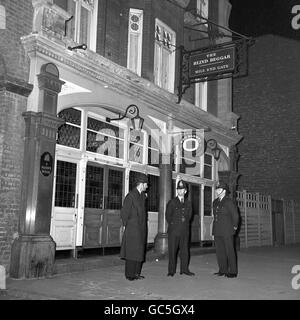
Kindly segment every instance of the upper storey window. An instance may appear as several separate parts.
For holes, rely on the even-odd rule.
[[[155,45],[154,68],[154,80],[155,84],[168,91],[174,93],[174,86],[175,64],[175,51],[176,37],[175,32],[166,25],[160,21],[161,20],[156,19],[155,30]]]
[[[197,0],[197,13],[203,17],[207,19],[208,17],[208,12],[209,0]]]
[[[80,44],[86,44],[90,50],[95,51],[96,47],[96,32],[97,14],[98,0],[54,0],[54,3],[64,9],[73,16],[71,20],[67,23],[67,36],[71,38],[76,42]]]
[[[143,23],[143,11],[136,9],[130,9],[129,15],[128,36],[128,40],[127,63],[127,68],[136,73],[140,76],[141,74],[142,50],[142,45]]]

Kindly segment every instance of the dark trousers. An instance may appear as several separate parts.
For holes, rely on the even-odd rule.
[[[140,275],[142,267],[142,262],[140,261],[126,260],[125,263],[125,277],[134,277],[138,275]]]
[[[237,274],[237,266],[236,255],[234,247],[234,237],[232,236],[216,236],[214,237],[215,241],[216,249],[217,260],[219,268],[219,272],[226,273]]]
[[[179,250],[180,262],[180,272],[187,272],[188,270],[189,256],[189,250],[188,246],[189,236],[188,232],[182,234],[178,234],[172,231],[168,233],[168,249],[169,257],[168,272],[171,273],[176,273],[177,257],[178,250]]]

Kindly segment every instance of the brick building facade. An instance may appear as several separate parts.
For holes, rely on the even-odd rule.
[[[243,135],[243,139],[238,145],[240,155],[239,164],[239,172],[241,176],[238,183],[241,190],[245,189],[250,192],[258,192],[269,195],[276,199],[283,199],[299,200],[300,174],[300,114],[299,110],[300,102],[299,86],[300,76],[300,62],[298,57],[300,46],[299,41],[276,35],[267,35],[258,37],[254,46],[250,48],[249,57],[249,73],[248,77],[237,79],[233,81],[233,110],[240,116],[239,125],[239,132]]]
[[[207,26],[198,23],[203,15],[226,27],[231,7],[227,0],[210,1],[182,0],[31,0],[0,1],[0,161],[1,166],[0,217],[0,262],[13,277],[20,278],[40,277],[51,273],[56,251],[65,250],[76,253],[80,249],[119,246],[123,230],[119,213],[124,197],[131,187],[136,173],[142,172],[149,175],[151,187],[148,196],[148,243],[154,243],[156,250],[166,251],[167,245],[164,212],[166,204],[174,192],[175,181],[182,177],[189,185],[189,196],[194,206],[194,218],[192,228],[192,242],[212,240],[211,231],[212,218],[211,205],[220,173],[230,173],[231,150],[242,137],[233,128],[238,117],[232,112],[231,79],[211,81],[205,85],[192,85],[178,104],[177,89],[179,78],[179,47],[183,45],[187,51],[207,45],[208,41],[189,40],[207,36]],[[202,131],[204,136],[193,141],[215,141],[221,152],[218,158],[209,146],[193,161],[196,171],[189,172],[182,143],[175,146],[172,152],[182,162],[163,164],[152,161],[152,157],[170,156],[151,135],[154,131],[163,137],[167,132],[183,134],[183,130]],[[138,106],[139,114],[144,120],[143,130],[136,133],[131,129],[129,118],[116,122],[109,120],[124,114],[130,105]],[[75,49],[82,44],[87,45],[87,50]]]

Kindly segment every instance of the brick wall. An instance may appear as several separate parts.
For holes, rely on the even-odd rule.
[[[25,126],[24,120],[21,114],[26,109],[26,98],[6,91],[0,91],[0,191],[0,264],[8,267],[10,259],[10,251],[14,233],[18,231],[18,218],[20,209],[21,193],[21,183],[23,167],[23,141]]]
[[[0,30],[0,53],[5,61],[8,75],[12,77],[26,81],[28,80],[29,64],[29,60],[25,55],[23,47],[21,46],[20,37],[29,34],[32,29],[33,9],[30,1],[26,0],[10,0],[8,1],[0,0],[0,5],[3,5],[6,9],[6,30]]]
[[[29,61],[20,42],[20,37],[29,34],[32,29],[32,22],[33,12],[31,1],[25,0],[0,0],[0,5],[4,6],[6,10],[6,30],[0,30],[0,93],[0,264],[5,266],[7,273],[10,259],[10,251],[14,233],[18,231],[18,218],[20,210],[21,192],[21,183],[23,167],[23,141],[25,124],[21,113],[26,110],[27,98],[15,93],[10,92],[5,89],[5,79],[15,82],[23,83],[28,81],[29,67]]]
[[[250,192],[259,192],[272,195],[273,198],[299,199],[300,175],[300,95],[299,87],[300,79],[300,62],[299,58],[300,42],[277,36],[268,35],[258,38],[254,46],[250,49],[249,62],[249,76],[234,80],[233,87],[233,111],[242,117],[239,122],[239,132],[244,138],[238,146],[241,156],[239,162],[239,171],[242,175],[239,181],[239,189],[245,189]]]

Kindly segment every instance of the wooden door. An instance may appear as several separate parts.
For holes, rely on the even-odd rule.
[[[108,247],[120,246],[121,242],[123,229],[120,216],[120,212],[124,191],[124,176],[123,169],[115,168],[103,165],[99,165],[94,163],[88,163],[86,171],[86,185],[85,198],[84,219],[83,248]]]
[[[51,229],[50,233],[56,243],[56,250],[65,250],[69,249],[74,250],[76,241],[76,229],[78,209],[78,162],[69,160],[65,161],[64,159],[58,158],[56,162],[56,173],[54,179],[55,184],[54,203],[51,220]]]

